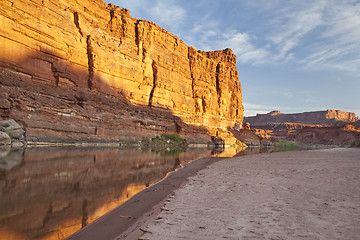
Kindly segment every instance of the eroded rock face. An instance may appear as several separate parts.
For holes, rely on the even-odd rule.
[[[15,1],[5,0],[0,2],[1,9],[0,56],[0,111],[2,119],[13,118],[26,126],[27,137],[35,141],[55,138],[59,140],[82,139],[104,140],[132,136],[134,131],[142,131],[144,135],[155,135],[159,132],[171,132],[184,133],[188,125],[192,130],[186,134],[196,140],[204,131],[211,135],[221,136],[226,139],[231,139],[226,128],[242,124],[243,112],[241,89],[236,68],[236,57],[230,49],[211,52],[202,52],[188,46],[175,36],[153,23],[131,17],[128,10],[105,3],[101,0],[94,1],[88,0],[74,2],[69,0],[57,1],[23,0]]]
[[[298,142],[308,144],[313,144],[334,145],[351,145],[355,140],[360,138],[360,129],[350,129],[350,130],[339,127],[307,127],[300,130],[295,134],[295,140]]]
[[[359,121],[355,114],[356,113],[345,112],[338,110],[329,110],[325,111],[311,112],[292,114],[284,114],[278,111],[274,111],[267,114],[259,114],[253,117],[247,117],[243,120],[250,123],[256,135],[263,139],[279,139],[291,141],[295,141],[300,143],[307,144],[338,145],[349,145],[354,141],[360,137],[360,129],[357,124]]]
[[[332,124],[338,122],[344,122],[351,123],[360,120],[357,118],[355,113],[348,112],[344,112],[340,110],[327,110],[325,111],[319,111],[309,112],[290,114],[284,114],[279,111],[273,111],[267,114],[258,114],[255,116],[249,117],[245,117],[244,122],[248,122],[251,126],[255,126],[271,124],[290,123],[313,124]]]

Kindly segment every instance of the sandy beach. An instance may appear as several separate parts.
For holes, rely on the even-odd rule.
[[[360,149],[338,148],[335,149],[272,153],[251,155],[225,159],[212,164],[188,179],[187,183],[175,191],[166,201],[160,214],[147,225],[141,228],[146,233],[139,239],[292,239],[360,239]]]

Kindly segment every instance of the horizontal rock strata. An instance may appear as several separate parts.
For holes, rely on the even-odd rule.
[[[271,124],[288,123],[314,124],[333,124],[337,122],[342,122],[351,123],[355,122],[359,120],[354,113],[350,112],[344,112],[340,110],[327,110],[325,111],[319,111],[299,113],[289,114],[285,114],[278,111],[273,111],[267,114],[258,114],[255,116],[245,118],[244,121],[249,123],[254,126]]]
[[[356,139],[360,138],[359,120],[354,113],[337,110],[329,110],[325,111],[310,112],[291,114],[283,114],[278,111],[274,111],[267,114],[258,114],[253,117],[246,117],[243,121],[250,123],[256,135],[263,139],[279,139],[297,142],[307,144],[340,145],[351,145]]]
[[[242,95],[236,67],[236,57],[230,49],[211,52],[204,52],[188,46],[175,36],[151,22],[132,18],[128,10],[105,3],[101,0],[89,0],[79,1],[21,0],[15,1],[5,0],[0,2],[0,96],[0,114],[3,119],[13,118],[23,124],[27,131],[25,136],[32,141],[42,141],[103,140],[127,138],[134,139],[149,135],[154,136],[161,132],[180,133],[198,141],[204,141],[201,136],[205,134],[221,136],[228,142],[233,137],[226,129],[241,124],[243,117]]]

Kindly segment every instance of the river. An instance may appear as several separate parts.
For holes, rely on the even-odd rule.
[[[0,149],[0,239],[41,239],[45,240],[65,238],[112,210],[140,191],[164,178],[168,172],[173,171],[185,163],[204,156],[227,154],[223,152],[218,152],[207,149],[190,149],[186,151],[154,152],[150,150],[110,148],[60,147],[45,147],[41,148],[30,148],[14,150],[6,149]]]
[[[206,156],[229,157],[258,153],[260,149],[248,149],[244,151],[237,151],[232,148],[219,149],[191,148],[185,151],[175,151],[159,152],[135,148],[100,148],[78,147],[41,147],[43,148],[8,149],[0,148],[0,240],[26,240],[39,239],[43,240],[64,239],[119,206],[137,193],[160,181],[170,172],[193,160]]]

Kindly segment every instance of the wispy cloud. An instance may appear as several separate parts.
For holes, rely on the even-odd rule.
[[[253,116],[257,114],[263,114],[268,113],[275,110],[284,111],[290,110],[290,108],[281,106],[272,106],[266,105],[254,104],[245,102],[243,103],[244,109],[244,115],[247,116]]]
[[[311,96],[309,95],[305,98],[305,102],[308,103],[317,103],[318,101],[318,100],[315,96]]]
[[[154,6],[154,7],[150,8],[150,12],[152,16],[158,20],[160,24],[172,28],[176,28],[186,16],[186,10],[182,7],[181,6],[176,4],[175,1],[171,0],[160,1],[158,0]]]
[[[213,19],[208,15],[205,15],[192,24],[193,25],[191,29],[187,31],[185,31],[184,36],[186,42],[191,45],[197,47],[201,50],[214,50],[214,44],[213,40],[219,35],[219,31],[218,30],[220,25],[218,21]]]
[[[269,39],[278,51],[273,54],[275,54],[274,59],[277,60],[289,59],[289,56],[294,56],[289,54],[293,49],[297,47],[306,36],[308,34],[323,23],[322,17],[325,4],[325,1],[317,1],[313,3],[305,6],[294,4],[288,4],[285,8],[280,8],[279,12],[275,18],[270,21],[271,23],[270,27],[273,31],[268,35],[268,41]]]
[[[232,49],[237,56],[238,61],[242,63],[247,63],[258,64],[263,62],[267,57],[269,53],[266,49],[258,48],[253,45],[251,37],[248,33],[243,33],[235,31],[230,32],[221,34],[221,38],[217,44],[222,48],[228,47]]]
[[[197,46],[202,50],[210,51],[211,50],[220,49],[231,48],[237,56],[238,62],[252,64],[257,64],[262,63],[264,59],[266,59],[269,53],[265,48],[257,48],[252,41],[252,37],[247,33],[243,33],[236,30],[229,30],[225,31],[221,29],[221,25],[218,21],[210,19],[210,16],[204,16],[200,21],[195,23],[190,33],[192,34],[187,36],[186,39],[189,43]]]
[[[186,17],[187,13],[186,9],[179,4],[174,0],[157,0],[153,1],[143,0],[130,0],[132,1],[124,0],[106,0],[107,2],[111,2],[121,7],[124,7],[129,9],[131,13],[131,16],[141,19],[152,21],[169,31],[175,31],[178,27],[180,28],[182,23]]]
[[[265,32],[265,39],[270,47],[268,50],[271,54],[267,54],[268,59],[264,59],[265,63],[294,63],[306,69],[320,70],[325,69],[333,69],[357,72],[359,73],[360,65],[360,2],[351,0],[338,1],[334,0],[305,1],[277,1],[262,6],[262,1],[251,4],[268,14],[269,23],[264,26],[270,30]]]
[[[360,3],[354,4],[354,1],[343,1],[341,4],[337,2],[331,1],[332,4],[328,4],[324,16],[323,30],[319,37],[319,41],[309,46],[310,54],[301,61],[308,69],[321,69],[325,68],[351,71],[355,72],[359,72],[360,66],[360,13]]]
[[[360,76],[360,2],[356,0],[316,0],[289,1],[281,0],[233,1],[232,6],[240,8],[241,14],[234,15],[227,6],[222,9],[226,3],[220,3],[209,6],[209,0],[197,1],[191,4],[187,1],[163,0],[155,0],[151,2],[146,0],[109,0],[122,7],[130,8],[133,16],[139,13],[147,19],[153,21],[182,38],[187,44],[192,45],[202,50],[210,50],[232,48],[237,56],[238,62],[245,64],[256,65],[260,64],[271,65],[294,65],[298,68],[306,70],[318,70],[331,69],[354,72]],[[225,8],[230,17],[223,16]]]

